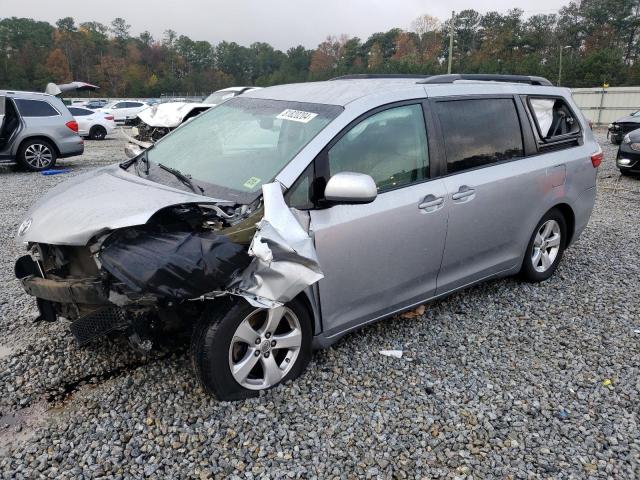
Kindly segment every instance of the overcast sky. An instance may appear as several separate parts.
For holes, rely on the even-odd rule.
[[[346,34],[366,39],[371,33],[388,30],[393,27],[408,28],[414,18],[426,12],[443,20],[454,10],[473,8],[481,12],[493,10],[504,12],[511,8],[522,8],[527,16],[542,13],[554,13],[569,0],[331,0],[227,0],[223,1],[201,0],[110,0],[99,2],[84,2],[77,0],[0,0],[0,17],[19,16],[54,22],[61,17],[73,16],[77,23],[93,20],[107,24],[115,17],[124,17],[131,26],[131,34],[136,35],[148,29],[158,40],[165,29],[172,29],[195,40],[207,40],[214,43],[225,40],[247,45],[255,41],[265,41],[282,50],[300,44],[312,49],[329,34],[334,35]]]

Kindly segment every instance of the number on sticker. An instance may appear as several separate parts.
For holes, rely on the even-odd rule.
[[[279,119],[299,122],[302,123],[308,123],[319,114],[316,113],[303,111],[290,109],[287,109],[282,112],[275,118]]]

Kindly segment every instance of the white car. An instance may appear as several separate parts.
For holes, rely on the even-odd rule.
[[[116,126],[113,115],[80,107],[69,106],[68,109],[78,124],[78,132],[81,136],[96,140],[102,140],[108,135],[114,133]]]
[[[129,142],[125,147],[125,153],[129,159],[139,154],[143,149],[147,148],[174,129],[203,112],[232,98],[247,92],[260,89],[261,87],[240,86],[236,87],[230,87],[216,91],[204,99],[201,103],[175,100],[169,102],[153,104],[150,108],[141,111],[131,123],[135,125],[132,130],[133,137],[129,137]]]
[[[149,107],[147,104],[141,101],[123,100],[112,102],[97,110],[105,113],[113,115],[116,122],[119,123],[124,123],[129,119],[133,119],[143,110]]]

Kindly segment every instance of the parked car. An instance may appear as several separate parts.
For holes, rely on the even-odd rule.
[[[143,110],[137,114],[137,118],[131,123],[135,125],[132,130],[132,136],[129,142],[125,147],[125,153],[128,158],[134,157],[171,131],[205,111],[234,97],[261,88],[259,87],[248,87],[231,87],[216,91],[205,99],[202,103],[179,101],[174,101],[156,104],[150,108]]]
[[[57,97],[43,93],[0,90],[0,163],[17,163],[20,167],[33,171],[45,170],[54,166],[58,158],[64,158],[82,154],[84,149],[83,139],[78,135],[78,125],[62,101]]]
[[[101,100],[91,100],[87,102],[84,106],[89,109],[94,110],[104,107],[108,102],[103,99],[99,99]]]
[[[623,117],[609,124],[608,129],[608,137],[612,144],[619,145],[622,141],[625,135],[630,132],[639,128],[640,128],[640,111],[636,111],[625,117]]]
[[[74,107],[68,107],[69,111],[74,117],[78,123],[79,130],[79,134],[84,137],[88,137],[93,140],[101,140],[105,139],[107,135],[111,134],[116,130],[116,125],[113,115],[98,111],[94,111],[86,108]]]
[[[637,129],[630,132],[625,135],[617,153],[616,164],[622,175],[640,175],[640,129]]]
[[[237,86],[221,89],[216,91],[204,99],[202,103],[206,105],[214,106],[224,102],[236,96],[255,90],[259,89],[262,87],[248,86]]]
[[[121,331],[146,349],[156,334],[178,328],[192,331],[191,352],[196,373],[205,390],[224,400],[245,398],[298,376],[306,368],[313,348],[327,347],[356,328],[485,280],[519,274],[526,281],[541,282],[553,275],[567,247],[577,240],[588,222],[595,201],[597,169],[604,155],[569,92],[537,77],[482,75],[448,75],[419,78],[346,77],[324,82],[284,85],[252,91],[223,103],[175,130],[136,158],[80,176],[55,188],[29,211],[16,236],[29,252],[16,263],[16,274],[27,292],[36,297],[42,319],[53,321],[61,316],[71,320],[71,329],[81,345],[107,332]]]
[[[119,123],[124,123],[129,119],[135,118],[136,115],[141,111],[149,107],[146,103],[139,101],[125,100],[119,101],[111,102],[100,108],[97,110],[104,113],[113,115],[116,122]]]

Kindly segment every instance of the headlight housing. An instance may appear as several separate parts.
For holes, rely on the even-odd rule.
[[[631,143],[630,137],[629,134],[626,134],[623,139],[623,143],[627,144]]]
[[[635,151],[639,151],[640,153],[640,143],[635,142],[630,144],[630,148]]]

